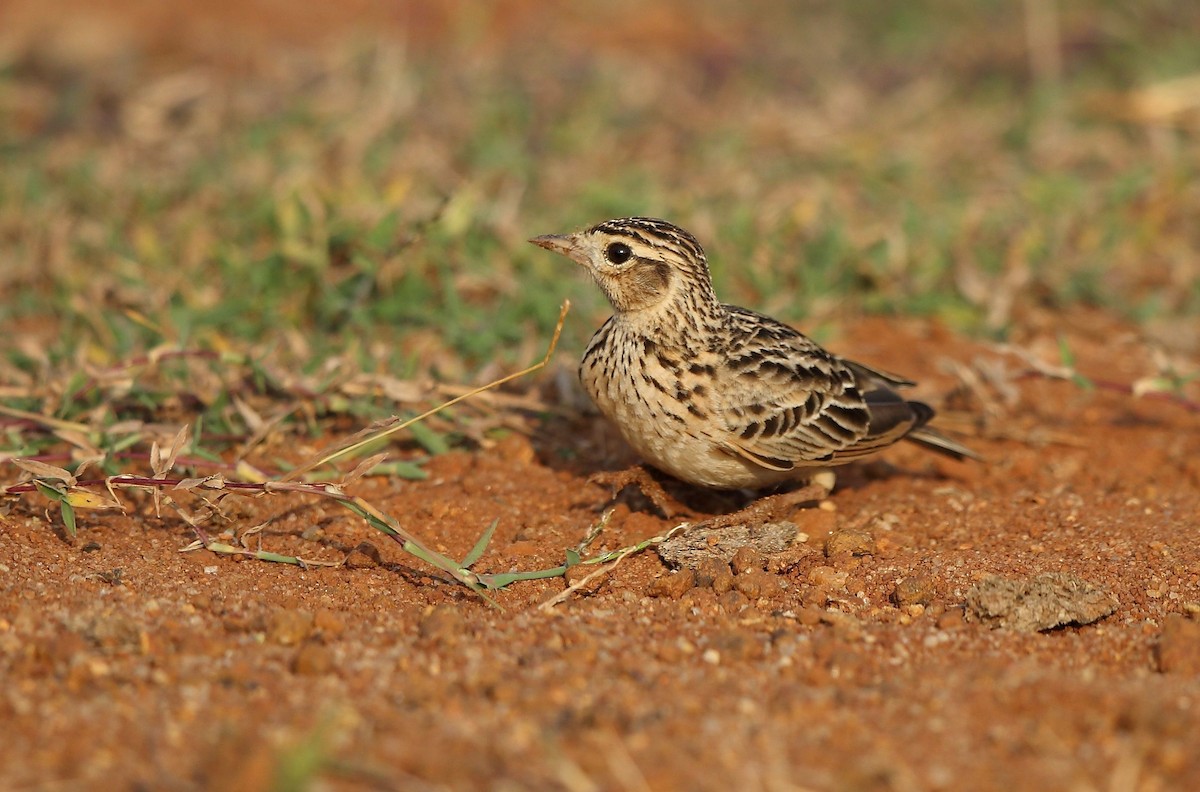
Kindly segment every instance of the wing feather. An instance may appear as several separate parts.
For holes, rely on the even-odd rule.
[[[726,364],[717,369],[731,380],[715,390],[725,396],[720,408],[728,434],[723,446],[730,452],[771,470],[844,463],[891,445],[923,425],[933,414],[926,405],[905,400],[895,389],[913,384],[904,378],[834,356],[794,329],[759,314],[729,306],[731,324]]]

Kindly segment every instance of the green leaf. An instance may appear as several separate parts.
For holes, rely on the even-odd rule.
[[[1080,388],[1086,390],[1093,390],[1095,387],[1091,380],[1079,373],[1075,367],[1075,357],[1068,345],[1065,336],[1059,334],[1058,343],[1060,355],[1063,365],[1071,371],[1071,380]]]
[[[468,569],[482,556],[493,535],[498,523],[497,517],[485,530],[472,548],[462,562],[461,567]]]
[[[254,557],[260,560],[301,566],[302,564],[299,558],[266,551],[259,550],[254,553]]]
[[[66,491],[58,488],[38,479],[34,479],[33,483],[37,489],[42,495],[55,502],[62,502],[66,497]]]
[[[363,518],[373,527],[390,536],[398,536],[400,535],[396,530],[380,519],[366,510],[359,504],[351,500],[338,500],[343,506]]]
[[[377,465],[372,472],[373,475],[388,475],[409,480],[426,480],[430,474],[416,463],[409,461],[397,460]]]
[[[479,575],[479,581],[486,588],[496,590],[504,588],[515,582],[562,577],[566,572],[569,566],[558,566],[550,569],[497,574]]]
[[[449,445],[443,436],[418,421],[408,427],[413,437],[426,451],[435,456],[449,451]]]
[[[75,514],[75,509],[65,498],[60,501],[60,505],[63,521],[69,535],[73,540],[77,534],[77,530]]]

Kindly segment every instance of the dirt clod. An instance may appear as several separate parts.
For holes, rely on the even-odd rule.
[[[749,546],[743,546],[736,551],[730,562],[731,567],[735,575],[744,575],[756,571],[764,570],[765,561],[763,555],[755,549]]]
[[[343,619],[335,612],[331,610],[322,608],[316,611],[314,615],[313,629],[328,638],[335,638],[343,633],[346,628]]]
[[[1188,618],[1180,614],[1171,614],[1166,617],[1156,650],[1156,657],[1159,671],[1166,673],[1174,673],[1194,675],[1200,674],[1200,621]]]
[[[333,657],[329,648],[321,643],[309,642],[301,646],[292,661],[292,669],[296,674],[314,676],[329,673],[333,666]]]
[[[648,592],[649,596],[670,599],[679,599],[689,590],[696,585],[695,573],[691,569],[685,568],[655,579],[651,584]]]
[[[1070,624],[1083,625],[1089,624],[1113,613],[1119,605],[1116,597],[1106,590],[1071,573],[1046,573],[1029,578],[1009,579],[990,575],[966,594],[966,616],[970,620],[1019,632],[1043,631]]]
[[[736,576],[734,580],[735,589],[753,600],[776,593],[780,590],[780,582],[778,577],[760,570]]]
[[[453,641],[467,633],[464,617],[460,609],[452,605],[442,604],[433,607],[421,618],[418,624],[418,633],[421,638],[433,641]]]
[[[298,644],[310,635],[313,629],[314,617],[312,613],[305,610],[280,608],[274,611],[271,616],[267,629],[267,638],[271,641],[286,646],[290,646]]]
[[[932,600],[934,593],[933,582],[925,575],[911,575],[897,582],[892,592],[891,597],[893,603],[900,607],[904,607],[912,605],[928,605]]]
[[[693,567],[697,586],[707,588],[712,588],[716,594],[720,595],[732,589],[734,584],[733,575],[729,564],[717,558],[710,557],[702,559]]]
[[[875,548],[875,541],[873,535],[868,531],[861,529],[844,529],[832,532],[826,540],[825,549],[826,556],[832,558],[840,556],[861,556],[874,554]]]

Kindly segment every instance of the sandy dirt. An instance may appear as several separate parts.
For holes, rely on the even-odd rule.
[[[1018,373],[1025,364],[921,322],[870,320],[835,339],[835,348],[921,379],[918,394],[947,405],[987,463],[961,465],[906,447],[846,471],[830,502],[791,514],[787,548],[742,549],[729,562],[701,553],[674,569],[651,550],[636,554],[548,609],[540,606],[567,587],[562,579],[521,583],[494,595],[498,608],[429,570],[352,515],[330,503],[293,497],[246,499],[230,528],[234,535],[271,520],[247,545],[345,565],[306,569],[181,550],[194,536],[177,517],[156,517],[149,497],[124,516],[88,513],[74,542],[36,496],[25,497],[0,527],[1,766],[5,788],[256,789],[316,776],[332,788],[795,789],[1188,789],[1200,784],[1200,554],[1200,416],[1177,404]],[[620,468],[632,459],[599,417],[566,411],[476,452],[454,452],[432,460],[426,482],[367,479],[355,489],[439,549],[461,558],[488,523],[500,520],[478,571],[554,567],[597,521],[610,493],[586,483],[588,472]],[[1047,572],[1080,584],[1109,616],[1033,632],[985,623],[971,606],[1002,578],[1018,609],[1032,580]],[[1120,326],[1092,314],[1069,323],[1082,370],[1128,384],[1146,373],[1149,354]],[[628,491],[589,552],[620,548],[673,527]],[[1005,361],[1010,373],[1004,387],[965,392],[947,362]],[[705,512],[735,509],[737,499],[674,488],[680,499]],[[1067,586],[1058,586],[1065,620],[1080,619]],[[734,549],[712,538],[706,545],[728,555]]]

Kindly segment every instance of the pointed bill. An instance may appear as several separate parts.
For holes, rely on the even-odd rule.
[[[575,248],[575,241],[572,235],[542,235],[529,240],[531,243],[548,250],[570,257]]]

